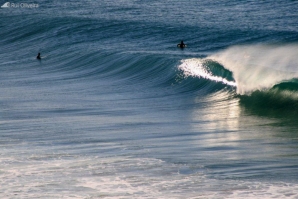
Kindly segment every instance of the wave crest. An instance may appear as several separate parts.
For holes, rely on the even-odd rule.
[[[217,73],[221,70],[218,65],[216,69],[214,69],[215,72],[212,71],[212,64],[216,64],[217,63],[210,61],[212,60],[205,59],[201,59],[194,58],[190,59],[182,60],[180,65],[178,67],[183,73],[185,77],[191,76],[192,77],[197,77],[211,80],[212,81],[218,82],[231,86],[236,86],[236,84],[232,79],[232,78],[231,74],[225,76],[228,76],[228,78],[224,77],[224,73],[217,75],[215,74]],[[225,69],[225,73],[228,73],[227,69],[226,71]]]
[[[210,56],[207,58],[214,60],[223,65],[226,69],[231,71],[237,85],[237,94],[249,94],[257,90],[261,91],[270,89],[275,85],[288,80],[298,77],[298,45],[295,44],[281,46],[265,45],[238,46],[234,46]]]

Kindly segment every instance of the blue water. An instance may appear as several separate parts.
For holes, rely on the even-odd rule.
[[[298,1],[291,0],[261,1],[212,0],[208,1],[131,0],[71,1],[32,1],[12,2],[9,7],[0,9],[0,198],[193,198],[298,198]],[[188,48],[180,49],[175,46],[183,39]],[[24,3],[38,5],[33,7],[11,6]],[[41,60],[35,59],[38,52],[43,56]]]

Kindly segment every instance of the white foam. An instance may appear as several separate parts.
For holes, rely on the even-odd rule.
[[[202,167],[195,169],[184,164],[177,164],[169,163],[153,158],[138,158],[127,156],[104,157],[64,156],[60,154],[57,158],[46,159],[41,157],[33,159],[22,157],[18,160],[4,157],[0,159],[1,163],[6,161],[6,166],[0,165],[0,198],[107,198],[112,199],[121,198],[125,199],[138,198],[158,198],[162,199],[171,198],[227,198],[231,199],[238,198],[298,198],[298,184],[279,182],[261,182],[241,180],[229,180],[208,178],[208,172]]]
[[[194,58],[190,59],[182,60],[182,64],[178,66],[179,69],[183,71],[183,72],[186,77],[189,76],[202,78],[207,79],[225,84],[232,86],[236,86],[236,83],[231,81],[226,80],[226,79],[221,77],[215,76],[209,71],[206,68],[203,63],[204,63],[204,59],[201,59]]]

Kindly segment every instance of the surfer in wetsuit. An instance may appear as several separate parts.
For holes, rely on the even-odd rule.
[[[182,39],[180,43],[181,44],[177,44],[177,47],[183,48],[186,47],[186,46],[183,41]]]
[[[37,59],[39,59],[40,61],[41,57],[39,52],[36,58]]]

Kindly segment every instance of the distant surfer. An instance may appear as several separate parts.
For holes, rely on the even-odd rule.
[[[181,44],[177,44],[177,47],[181,48],[185,48],[186,47],[186,43],[185,45],[182,39],[180,43]]]
[[[41,58],[40,54],[39,52],[36,58],[36,59],[40,60]]]

